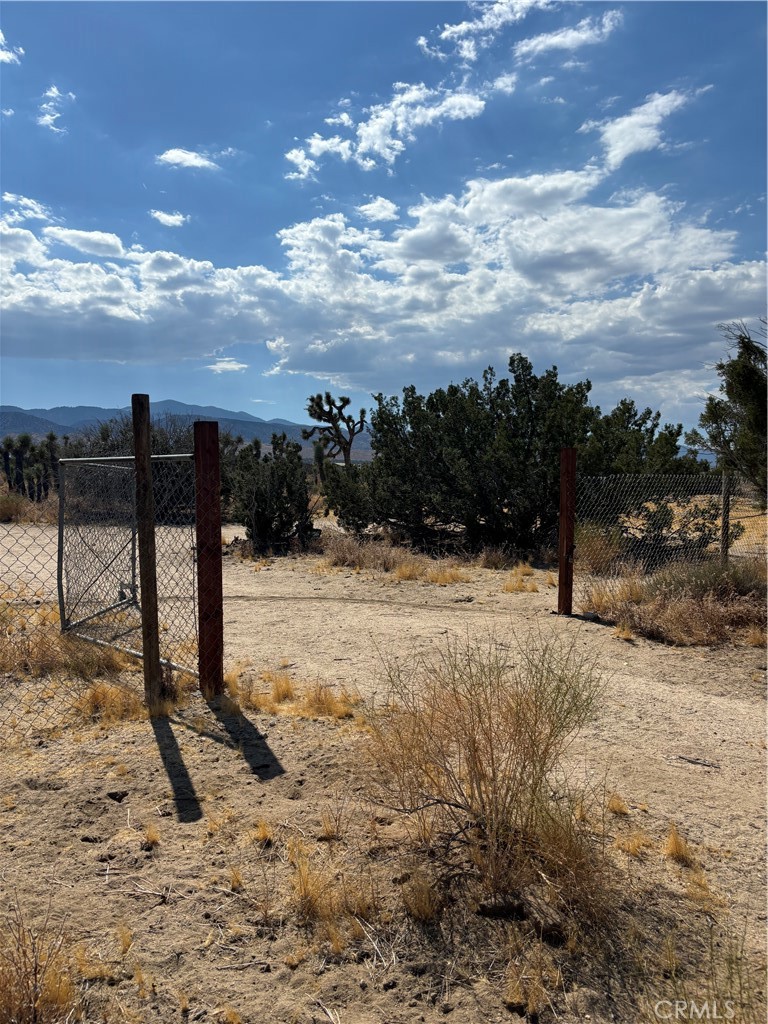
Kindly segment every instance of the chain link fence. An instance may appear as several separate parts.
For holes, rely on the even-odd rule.
[[[31,737],[53,734],[75,714],[94,678],[109,675],[118,685],[142,692],[142,675],[135,670],[142,653],[141,578],[138,556],[133,457],[60,460],[58,523],[0,522],[0,740],[4,747]],[[152,457],[152,482],[155,499],[155,533],[161,661],[165,668],[197,673],[195,475],[192,455]]]
[[[574,597],[578,610],[616,620],[625,616],[640,621],[638,609],[642,604],[656,603],[695,596],[699,600],[717,592],[724,598],[751,596],[749,580],[765,580],[767,515],[754,488],[744,480],[715,473],[688,475],[623,475],[600,477],[581,477],[577,479],[574,566]],[[723,579],[728,579],[728,593],[724,588]]]

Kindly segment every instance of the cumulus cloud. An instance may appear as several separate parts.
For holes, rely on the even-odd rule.
[[[313,175],[318,168],[318,164],[307,155],[304,149],[300,147],[296,147],[285,154],[285,159],[294,165],[296,169],[285,174],[286,180],[305,180]]]
[[[49,208],[36,200],[23,196],[7,192],[3,192],[2,197],[2,203],[7,207],[2,216],[2,221],[10,226],[28,220],[39,220],[50,222],[54,219]]]
[[[4,117],[9,117],[13,116],[15,112],[13,108],[3,108],[0,112]]]
[[[218,357],[214,363],[206,365],[205,369],[211,370],[214,374],[238,372],[242,372],[248,368],[249,364],[242,363],[231,357]]]
[[[654,94],[628,114],[588,126],[604,159],[545,173],[476,175],[453,194],[421,197],[404,212],[382,195],[367,196],[350,217],[337,211],[294,223],[278,232],[286,263],[279,273],[260,265],[229,267],[171,252],[128,248],[115,234],[51,225],[52,213],[39,202],[9,193],[3,232],[5,353],[57,357],[63,346],[81,360],[129,352],[133,359],[171,363],[180,358],[199,358],[213,374],[241,373],[258,361],[219,354],[250,343],[260,349],[272,376],[304,374],[335,387],[396,392],[406,381],[433,388],[436,375],[475,376],[489,363],[503,368],[511,350],[534,352],[538,366],[556,362],[564,376],[593,377],[601,404],[615,391],[642,391],[631,382],[648,383],[648,366],[667,376],[713,360],[709,345],[719,322],[758,315],[765,309],[765,263],[735,260],[737,235],[686,215],[685,207],[646,187],[628,191],[612,175],[629,153],[662,143],[661,121],[680,106],[685,93]],[[428,91],[406,104],[409,131],[417,130],[415,110],[432,110],[448,97]],[[664,398],[669,409],[681,407],[682,399],[670,391]],[[307,150],[293,161],[298,173],[303,159],[316,163]],[[63,245],[85,256],[68,258]]]
[[[21,47],[9,47],[6,42],[4,35],[0,30],[0,63],[16,64],[20,64],[20,59],[24,54],[25,50]]]
[[[623,22],[621,11],[613,10],[605,13],[601,19],[585,18],[575,26],[540,35],[518,42],[513,51],[516,58],[521,61],[530,61],[550,50],[565,50],[572,51],[587,45],[592,45],[604,42]]]
[[[304,180],[314,176],[319,168],[319,160],[330,153],[345,161],[353,160],[363,170],[371,170],[380,165],[391,166],[422,129],[445,122],[477,117],[484,111],[487,97],[497,92],[510,93],[514,88],[514,75],[499,75],[494,82],[475,90],[465,87],[452,89],[445,86],[429,87],[422,83],[394,83],[392,98],[386,103],[373,105],[367,109],[365,118],[356,123],[349,117],[343,122],[346,127],[354,125],[355,137],[346,139],[338,135],[324,137],[317,133],[306,139],[303,145],[290,150],[284,157],[297,168],[284,176],[290,180]]]
[[[397,220],[399,208],[395,203],[381,196],[376,196],[370,202],[356,207],[356,211],[365,219],[369,221],[388,221]]]
[[[588,121],[578,131],[585,132],[595,130],[599,132],[605,153],[606,166],[611,170],[618,168],[627,157],[635,153],[647,151],[658,148],[662,142],[661,126],[664,119],[687,104],[691,98],[691,94],[674,90],[666,94],[655,93],[646,98],[645,102],[632,110],[629,114],[614,119],[601,122]]]
[[[57,123],[61,118],[64,105],[75,101],[76,97],[74,93],[70,92],[62,93],[55,85],[51,85],[43,95],[38,111],[37,124],[57,134],[63,134],[67,132],[66,128],[60,127]]]
[[[99,231],[85,231],[55,226],[43,228],[43,235],[47,240],[61,244],[87,254],[108,257],[123,257],[125,253],[122,242],[117,235],[111,233]]]
[[[207,153],[200,153],[181,148],[171,148],[156,156],[157,163],[173,167],[213,170],[219,170],[220,166]]]
[[[164,226],[169,227],[181,227],[190,220],[189,215],[185,215],[177,211],[170,213],[153,209],[149,211],[149,215]]]

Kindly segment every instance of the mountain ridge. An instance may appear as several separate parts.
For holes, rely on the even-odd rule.
[[[117,408],[90,406],[62,406],[28,409],[3,403],[0,407],[0,437],[28,433],[38,440],[52,432],[59,436],[76,434],[113,419],[125,416],[130,417],[131,407]],[[270,444],[273,433],[285,433],[289,439],[298,441],[309,455],[312,450],[311,442],[302,441],[301,430],[316,424],[299,423],[279,418],[267,420],[243,411],[233,411],[213,406],[204,406],[165,399],[151,404],[152,417],[157,420],[169,415],[194,420],[216,420],[221,428],[248,441],[258,438],[263,444]],[[368,434],[356,437],[358,452],[370,452]]]

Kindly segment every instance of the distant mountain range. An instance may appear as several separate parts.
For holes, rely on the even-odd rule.
[[[28,433],[38,440],[53,432],[59,437],[66,435],[72,436],[110,420],[131,415],[131,408],[106,408],[91,406],[60,406],[46,409],[42,408],[25,409],[10,405],[0,405],[0,437]],[[154,420],[172,416],[190,420],[216,420],[223,431],[242,436],[246,442],[256,438],[269,445],[273,433],[285,433],[289,438],[302,443],[308,455],[312,452],[312,443],[302,441],[301,429],[312,424],[299,424],[280,418],[266,420],[243,411],[231,411],[212,406],[191,405],[173,400],[152,402],[151,409]],[[353,452],[360,458],[370,458],[370,442],[368,433],[356,437]]]

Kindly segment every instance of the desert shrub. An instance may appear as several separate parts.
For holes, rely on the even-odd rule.
[[[21,522],[26,508],[29,503],[22,495],[15,493],[7,493],[0,495],[0,522]]]
[[[464,849],[484,888],[495,896],[512,894],[539,880],[541,872],[554,881],[565,903],[578,903],[595,888],[600,863],[574,812],[577,797],[563,782],[560,759],[576,731],[591,716],[602,682],[592,660],[577,652],[574,645],[536,634],[515,640],[514,651],[490,638],[485,642],[451,642],[435,654],[421,657],[407,664],[392,663],[387,667],[388,703],[372,717],[370,751],[376,769],[370,774],[374,798],[408,816],[415,835],[428,836],[447,850]]]
[[[290,441],[283,435],[272,435],[272,453],[262,454],[260,442],[256,439],[238,452],[233,487],[233,519],[243,523],[254,554],[286,551],[293,545],[306,549],[314,533],[307,480],[302,460],[300,443]]]
[[[647,579],[645,590],[649,597],[654,597],[703,599],[709,597],[724,601],[739,597],[754,598],[763,602],[766,594],[766,563],[761,559],[733,559],[725,564],[715,560],[693,563],[674,564],[666,567]]]
[[[670,564],[651,576],[630,575],[615,581],[597,581],[590,586],[582,603],[582,610],[595,613],[608,622],[617,623],[651,639],[682,646],[697,645],[714,646],[741,638],[747,640],[758,630],[764,630],[766,623],[766,566],[759,559],[739,559],[724,565],[717,561]]]
[[[374,469],[370,464],[352,464],[347,467],[341,467],[329,462],[324,468],[323,485],[326,508],[333,511],[339,524],[345,529],[358,536],[362,534],[370,524],[376,521],[375,503],[372,492]]]

